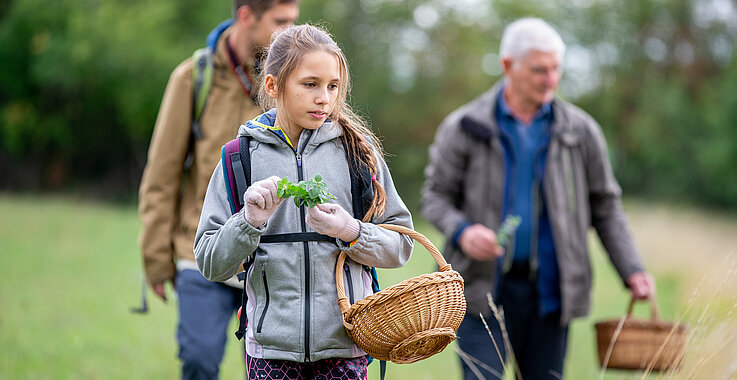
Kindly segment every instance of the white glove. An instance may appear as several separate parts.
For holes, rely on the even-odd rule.
[[[244,219],[252,226],[258,228],[265,224],[283,200],[277,194],[277,181],[280,179],[274,175],[269,178],[255,182],[248,188],[244,194]]]
[[[320,204],[315,207],[307,208],[306,223],[318,233],[337,238],[345,242],[350,242],[358,238],[360,233],[360,223],[351,215],[338,204],[324,203],[326,204]]]

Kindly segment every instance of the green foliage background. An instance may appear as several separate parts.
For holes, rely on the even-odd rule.
[[[344,48],[351,65],[354,88],[351,103],[370,120],[384,140],[395,180],[411,208],[417,206],[427,148],[440,121],[451,111],[484,91],[500,78],[497,62],[498,41],[505,25],[521,16],[542,16],[558,29],[569,47],[560,94],[590,112],[601,123],[607,135],[617,175],[627,193],[737,209],[737,61],[733,52],[737,36],[737,7],[731,0],[644,0],[636,2],[599,1],[425,0],[303,0],[300,22],[318,23],[329,29]],[[203,43],[208,30],[230,15],[230,1],[156,0],[68,0],[61,2],[10,0],[0,5],[0,172],[0,189],[46,191],[50,190],[79,191],[109,198],[132,199],[136,193],[158,107],[170,71]]]

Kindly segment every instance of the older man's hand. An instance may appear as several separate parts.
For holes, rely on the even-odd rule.
[[[653,278],[649,273],[645,272],[637,272],[627,277],[626,283],[630,290],[634,299],[646,299],[654,295],[655,291],[655,282]]]
[[[461,234],[458,243],[462,251],[472,258],[479,261],[486,261],[498,258],[504,253],[503,248],[498,245],[496,235],[494,231],[481,224],[474,224],[465,228]]]

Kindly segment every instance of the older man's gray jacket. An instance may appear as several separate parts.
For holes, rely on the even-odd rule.
[[[573,318],[586,315],[589,311],[592,276],[586,234],[590,225],[595,228],[618,274],[624,280],[632,274],[643,270],[641,259],[632,239],[621,203],[621,190],[614,176],[608,159],[606,143],[600,127],[592,117],[577,107],[557,98],[553,102],[553,121],[543,182],[544,198],[551,224],[560,274],[560,283],[562,302],[561,323],[566,324]],[[496,231],[501,222],[505,182],[504,149],[500,140],[499,128],[494,117],[501,82],[481,96],[450,114],[439,127],[430,151],[429,163],[425,171],[426,180],[422,192],[421,213],[446,236],[444,254],[453,268],[463,274],[469,314],[490,314],[486,294],[493,291],[497,278],[497,261],[476,261],[465,255],[452,241],[452,237],[462,223],[480,223]]]

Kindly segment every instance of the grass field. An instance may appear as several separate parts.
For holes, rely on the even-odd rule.
[[[135,208],[85,202],[68,198],[19,196],[0,194],[0,256],[4,260],[0,272],[0,379],[175,379],[179,374],[175,340],[176,300],[164,304],[149,297],[150,312],[146,315],[132,314],[129,309],[138,304],[141,290],[140,256],[136,241],[140,226]],[[661,320],[684,319],[702,339],[694,342],[694,352],[689,348],[683,372],[671,378],[737,378],[735,331],[735,296],[737,292],[734,259],[737,248],[737,219],[693,210],[629,202],[627,207],[638,244],[642,247],[648,267],[656,276]],[[598,240],[592,238],[595,285],[592,315],[572,323],[565,379],[599,379],[593,325],[597,320],[622,317],[628,302],[628,296],[600,248]],[[452,347],[427,360],[409,365],[389,365],[388,379],[459,379],[459,365]],[[410,264],[402,269],[380,271],[383,287],[434,269],[432,258],[422,249],[416,249]],[[221,372],[222,379],[242,379],[242,351],[234,337],[229,343]],[[417,230],[425,234],[438,246],[442,246],[442,238],[428,225],[417,220]],[[640,379],[642,372],[607,371],[604,379]],[[715,366],[715,375],[687,377],[688,371],[700,374]],[[639,317],[649,317],[648,307],[641,305],[634,312]],[[378,378],[378,365],[371,364],[369,378]]]

